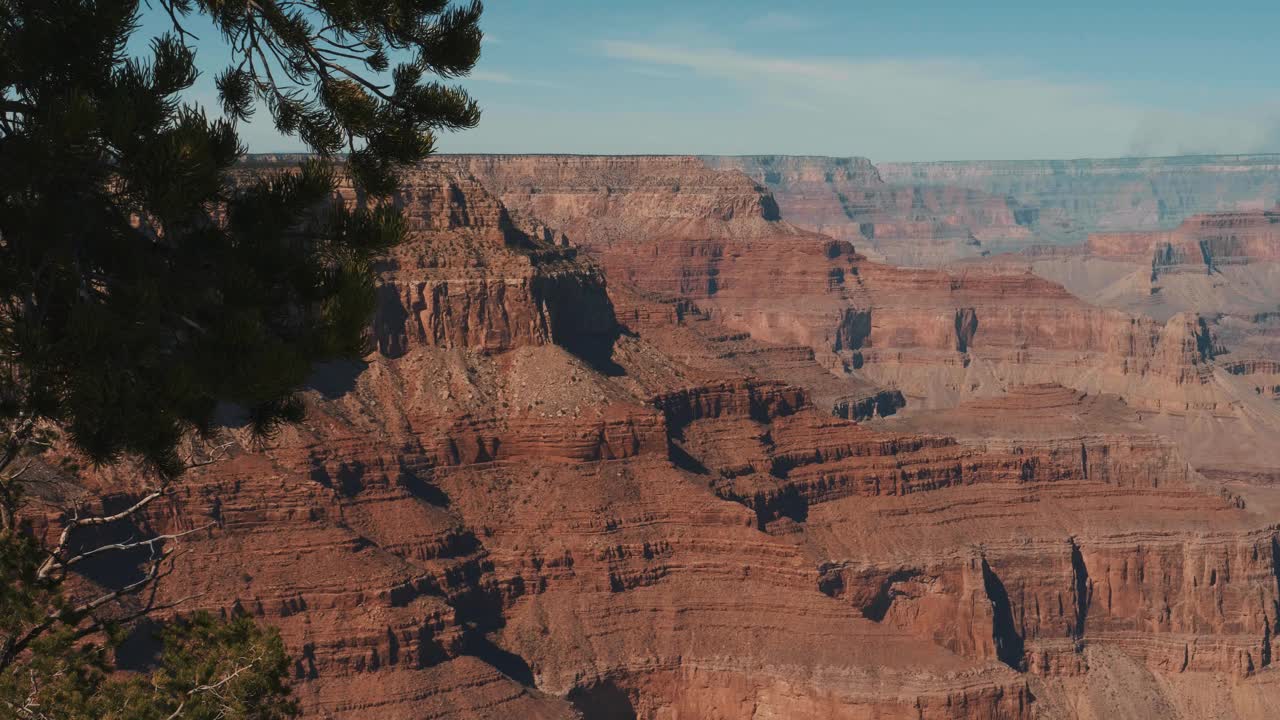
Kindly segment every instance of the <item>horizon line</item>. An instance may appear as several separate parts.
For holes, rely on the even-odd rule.
[[[728,154],[706,153],[601,153],[535,152],[433,152],[425,158],[446,156],[453,157],[590,157],[649,158],[759,158],[763,157],[796,158],[857,159],[869,161],[874,164],[905,165],[978,163],[1025,163],[1127,161],[1227,158],[1280,158],[1280,152],[1236,153],[1196,153],[1169,155],[1127,155],[1056,158],[1042,157],[993,159],[981,158],[937,160],[876,160],[864,155],[849,155],[806,153],[732,153]],[[315,157],[318,153],[295,150],[282,151],[253,151],[245,153],[245,158],[264,156],[284,156]],[[347,153],[338,153],[335,157],[344,158]]]

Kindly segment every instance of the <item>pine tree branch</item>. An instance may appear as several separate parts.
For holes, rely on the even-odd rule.
[[[323,34],[334,26],[328,26],[328,27],[311,36],[313,41],[317,41],[322,42],[339,49],[350,51],[355,51],[364,48],[373,51],[374,49],[366,40],[360,39],[350,43],[340,43],[337,39],[329,37]]]
[[[82,553],[66,555],[73,532],[81,528],[102,526],[118,522],[137,515],[153,502],[167,493],[171,485],[170,481],[166,480],[124,510],[112,514],[80,517],[78,513],[65,524],[56,543],[39,569],[37,575],[43,581],[56,569],[65,569],[89,556],[109,549],[124,550],[150,545],[165,539],[175,539],[207,527],[200,528],[175,535],[164,535],[148,540],[104,546]],[[215,447],[210,455],[202,460],[187,460],[183,471],[211,465],[226,457],[232,443],[228,442]]]
[[[185,43],[185,38],[190,38],[197,41],[200,39],[197,36],[190,32],[182,25],[177,16],[172,0],[159,0],[160,5],[162,6],[170,18],[172,26],[177,33],[180,39]],[[150,8],[150,0],[148,0],[148,5]]]
[[[153,547],[152,562],[142,578],[122,588],[109,592],[71,608],[59,608],[47,614],[42,620],[7,642],[0,650],[0,671],[7,669],[13,662],[30,644],[60,623],[77,626],[95,610],[107,604],[138,593],[168,573],[161,574],[161,569],[165,560],[173,556],[175,551],[160,550],[157,555]],[[102,626],[96,621],[82,631],[86,634],[91,634]]]
[[[30,104],[14,100],[6,99],[0,99],[0,111],[17,114],[29,114],[34,113],[36,108]]]
[[[18,456],[29,441],[35,429],[36,421],[34,416],[28,415],[19,421],[18,425],[13,428],[5,442],[3,453],[0,457],[0,472],[4,471]]]
[[[251,669],[264,658],[260,654],[251,660],[247,660],[245,665],[239,665],[231,672],[216,682],[198,685],[186,693],[186,697],[166,720],[176,720],[181,714],[188,700],[198,694],[209,693],[222,700],[222,696],[218,691],[241,674]],[[245,662],[245,657],[239,659]]]
[[[21,488],[17,480],[27,469],[25,467],[14,475],[0,479],[0,532],[12,531],[16,526],[18,507],[21,496]],[[33,416],[28,415],[13,428],[5,442],[3,453],[0,457],[0,476],[13,463],[32,440],[37,422]]]

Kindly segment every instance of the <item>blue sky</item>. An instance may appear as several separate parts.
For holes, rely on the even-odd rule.
[[[487,0],[483,56],[472,77],[462,81],[485,109],[479,129],[443,136],[438,146],[445,152],[756,153],[863,155],[879,160],[1063,158],[1230,152],[1280,152],[1280,48],[1273,39],[1280,22],[1280,2],[1102,2],[965,2],[859,0],[795,3],[718,0]],[[198,60],[205,73],[192,99],[211,100],[213,74],[226,62],[213,33],[194,27],[202,39]],[[243,131],[252,152],[298,149],[296,141],[278,136],[263,118]],[[160,18],[147,16],[144,31],[160,28]]]

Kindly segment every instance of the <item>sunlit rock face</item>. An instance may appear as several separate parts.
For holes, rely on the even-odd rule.
[[[908,269],[874,261],[835,229],[840,215],[827,206],[835,237],[787,216],[787,205],[749,163],[732,168],[680,157],[455,156],[432,160],[410,174],[398,198],[413,232],[382,266],[369,355],[360,364],[320,367],[307,394],[308,418],[260,451],[239,448],[229,462],[199,470],[150,520],[160,529],[216,526],[189,538],[165,597],[195,596],[186,608],[243,609],[280,629],[295,659],[293,684],[308,716],[327,718],[1061,718],[1195,716],[1207,706],[1230,718],[1265,718],[1280,696],[1275,670],[1279,499],[1264,470],[1247,470],[1249,435],[1210,428],[1274,429],[1271,400],[1240,384],[1269,365],[1226,362],[1246,334],[1187,311],[1157,319],[1088,303],[1020,265]],[[1204,474],[1196,433],[1231,442],[1238,458]],[[776,172],[822,188],[837,181],[788,160]],[[845,163],[849,187],[882,182],[868,162]]]

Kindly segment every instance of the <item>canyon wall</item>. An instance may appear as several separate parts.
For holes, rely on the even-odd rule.
[[[1027,273],[1009,274],[976,268],[959,272],[900,268],[872,262],[851,244],[774,219],[766,190],[739,171],[712,172],[687,160],[653,158],[661,189],[642,171],[630,180],[613,159],[524,156],[514,170],[485,159],[460,158],[440,162],[463,162],[512,209],[542,216],[601,264],[612,281],[693,303],[717,321],[768,342],[809,346],[824,365],[853,371],[931,403],[951,403],[980,389],[963,387],[977,377],[990,393],[1011,382],[1057,381],[1125,395],[1127,399],[1154,408],[1181,401],[1183,407],[1213,404],[1212,391],[1201,391],[1210,378],[1208,340],[1198,318],[1187,316],[1161,323],[1091,307],[1058,286]],[[680,208],[718,206],[704,195],[726,194],[720,204],[734,209],[691,224]],[[657,218],[638,209],[654,204],[654,192],[670,195]],[[852,179],[874,176],[868,165],[851,162],[845,169]],[[685,182],[668,176],[678,166],[692,173]],[[566,162],[578,169],[569,181],[563,173]],[[687,186],[691,197],[680,198]]]
[[[1274,313],[1280,303],[1280,216],[1273,208],[1210,213],[1193,216],[1172,229],[1091,232],[1087,242],[1071,248],[1037,248],[1014,255],[989,258],[977,263],[994,272],[1031,272],[1059,283],[1095,305],[1170,323],[1192,311],[1201,318],[1215,369],[1211,384],[1221,398],[1210,413],[1176,419],[1168,414],[1148,418],[1152,428],[1176,437],[1199,468],[1216,476],[1271,477],[1280,465],[1280,453],[1268,438],[1279,426],[1274,362],[1280,358],[1280,344],[1274,328]]]
[[[1237,265],[1280,260],[1280,209],[1268,209],[1197,215],[1186,220],[1176,228],[1168,231],[1134,231],[1119,233],[1094,233],[1090,235],[1086,247],[1087,253],[1100,258],[1150,260],[1154,275],[1176,269],[1180,266],[1189,266],[1207,274],[1227,265]]]
[[[1193,214],[1227,210],[1257,210],[1272,206],[1280,196],[1280,155],[1227,155],[1080,160],[878,163],[881,176],[890,183],[959,186],[1007,197],[1040,209],[1042,223],[1047,219],[1066,221],[1080,231],[1172,228]]]
[[[1054,249],[1022,256],[1005,255],[958,264],[946,271],[902,268],[873,262],[851,244],[798,227],[786,220],[770,221],[762,209],[689,226],[679,219],[657,220],[632,216],[621,208],[587,222],[573,218],[568,201],[550,199],[631,192],[625,178],[617,175],[606,186],[592,169],[571,187],[525,178],[522,185],[503,175],[503,199],[512,207],[527,208],[532,201],[561,207],[558,223],[574,227],[568,238],[601,263],[612,280],[697,306],[701,312],[736,331],[770,343],[808,347],[824,368],[900,394],[909,411],[952,406],[968,398],[1002,394],[1012,385],[1051,382],[1092,392],[1115,393],[1143,412],[1151,429],[1178,437],[1198,466],[1217,472],[1242,454],[1257,459],[1257,470],[1280,466],[1280,453],[1260,439],[1280,425],[1267,376],[1233,376],[1216,369],[1215,357],[1255,360],[1272,356],[1259,331],[1240,331],[1224,344],[1221,312],[1244,306],[1259,312],[1274,293],[1272,262],[1221,266],[1210,281],[1216,286],[1239,267],[1251,274],[1229,302],[1179,273],[1161,276],[1164,293],[1150,293],[1150,260],[1142,274],[1121,261]],[[759,183],[731,169],[718,182],[732,185],[731,197],[766,193]],[[1141,301],[1130,305],[1108,301],[1114,277],[1143,290]],[[843,167],[851,181],[871,178],[868,164],[849,162]],[[801,158],[795,177],[809,179],[810,161]],[[523,157],[524,164],[564,162],[554,157]],[[585,166],[608,159],[574,159]],[[1063,282],[1073,293],[1037,274]],[[692,186],[715,187],[704,180]]]
[[[872,257],[903,265],[935,265],[982,254],[986,244],[995,247],[1028,242],[1036,209],[1022,206],[1006,197],[956,185],[886,184],[876,166],[865,158],[838,158],[811,156],[704,157],[709,167],[742,172],[769,189],[776,199],[783,219],[815,231],[857,244]]]
[[[1194,214],[1226,210],[1262,210],[1280,200],[1280,156],[1263,155],[1056,161],[993,161],[874,164],[864,157],[765,156],[703,157],[709,167],[743,172],[773,192],[784,220],[859,245],[870,257],[900,265],[935,266],[962,259],[1019,249],[1039,243],[1066,244],[1082,242],[1090,231],[1107,230],[1171,229]]]
[[[978,267],[947,272],[876,264],[848,242],[793,223],[760,180],[679,157],[455,156],[429,161],[412,173],[397,199],[411,222],[410,239],[381,266],[374,350],[363,362],[319,367],[305,395],[309,415],[263,449],[237,444],[229,461],[197,470],[147,520],[157,531],[195,529],[160,600],[193,596],[182,608],[248,613],[279,628],[295,661],[292,681],[307,716],[342,720],[432,718],[1054,718],[1190,716],[1210,704],[1226,718],[1261,719],[1280,697],[1274,628],[1280,623],[1280,497],[1265,482],[1228,484],[1199,472],[1179,441],[1151,430],[1150,418],[1180,424],[1236,413],[1235,383],[1272,365],[1222,364],[1224,338],[1195,313],[1159,321],[1090,305],[1032,273]],[[117,493],[138,481],[125,473],[90,477]],[[870,181],[874,168],[850,161],[849,182]]]

